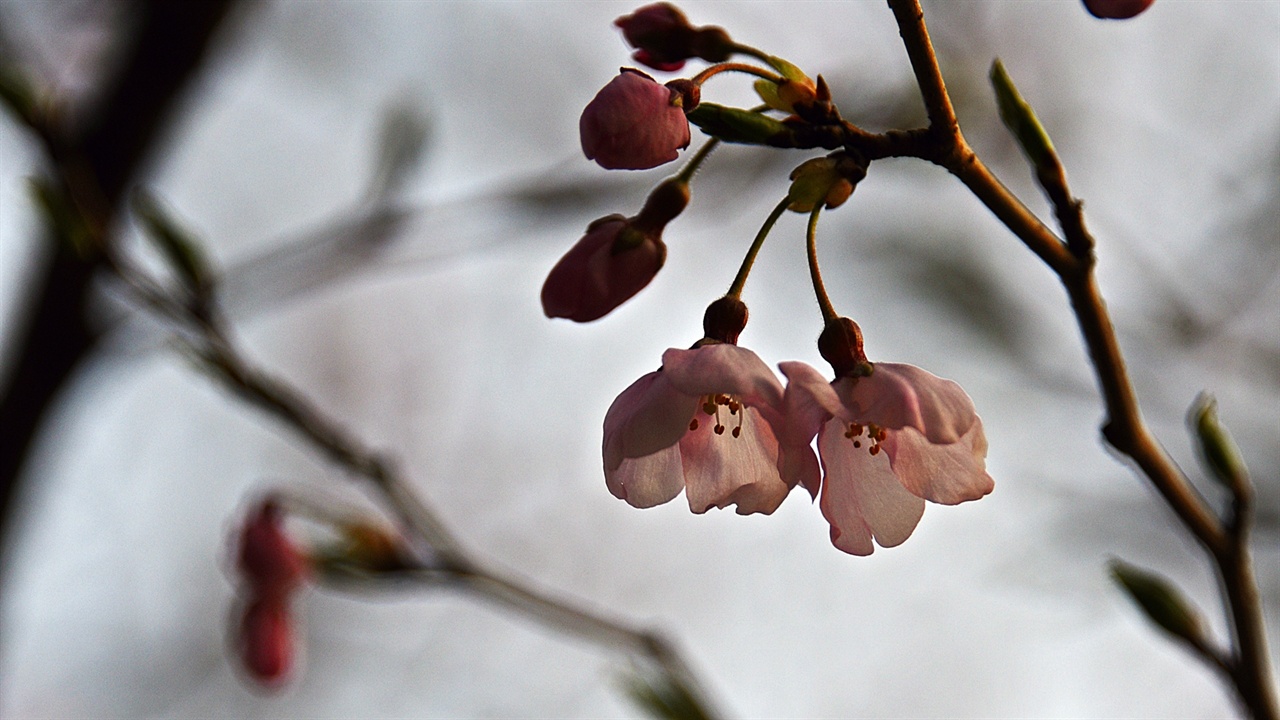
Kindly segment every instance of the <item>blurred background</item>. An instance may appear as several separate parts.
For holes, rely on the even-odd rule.
[[[862,324],[870,359],[914,363],[964,385],[985,420],[996,492],[978,503],[930,507],[908,543],[861,559],[834,550],[819,511],[798,491],[773,516],[691,515],[683,500],[640,512],[608,495],[600,467],[601,420],[613,397],[672,348],[698,339],[703,308],[726,290],[751,239],[806,154],[738,147],[717,150],[695,180],[693,205],[667,229],[668,263],[649,288],[606,318],[586,326],[543,318],[537,296],[546,273],[596,216],[637,211],[649,187],[674,170],[604,172],[578,150],[577,114],[629,56],[611,20],[635,8],[626,2],[409,2],[258,2],[231,10],[139,175],[203,241],[221,271],[223,300],[250,356],[298,385],[370,443],[393,452],[471,550],[554,591],[675,635],[726,713],[739,717],[1227,717],[1236,713],[1230,696],[1204,666],[1156,632],[1107,578],[1105,562],[1117,556],[1172,577],[1224,634],[1214,575],[1149,487],[1100,444],[1101,403],[1063,292],[1051,274],[947,173],[918,161],[878,161],[849,203],[823,216],[818,246],[834,305]],[[91,321],[103,338],[55,400],[23,469],[0,558],[0,715],[6,718],[213,717],[637,717],[620,688],[621,658],[454,593],[428,591],[357,597],[313,588],[300,599],[305,666],[285,691],[267,696],[246,687],[225,650],[234,592],[227,538],[247,498],[269,486],[346,504],[360,501],[345,477],[264,416],[223,393],[175,353],[162,328],[139,318],[109,285],[97,288]],[[1133,21],[1102,22],[1063,2],[926,2],[926,17],[970,144],[1035,211],[1049,213],[1018,151],[999,123],[985,74],[998,55],[1050,131],[1099,243],[1099,274],[1149,424],[1209,497],[1226,500],[1200,471],[1185,431],[1184,412],[1201,389],[1213,392],[1252,469],[1260,500],[1254,554],[1276,658],[1280,599],[1280,2],[1159,2]],[[827,78],[846,117],[872,130],[921,125],[925,117],[891,15],[882,2],[687,3],[686,14]],[[1,1],[6,57],[74,108],[91,108],[117,39],[133,22],[129,3]],[[804,267],[802,216],[789,214],[774,231],[744,292],[753,319],[740,341],[769,361],[820,361],[814,341],[822,325]],[[50,253],[24,180],[47,169],[33,136],[7,114],[0,122],[0,343],[12,368],[19,322]],[[723,74],[704,87],[704,100],[753,105],[747,79]]]

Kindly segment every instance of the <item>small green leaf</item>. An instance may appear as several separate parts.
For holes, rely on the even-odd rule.
[[[1197,647],[1204,647],[1206,643],[1203,631],[1203,625],[1199,615],[1176,587],[1165,578],[1116,559],[1109,563],[1112,579],[1124,589],[1151,621],[1170,634],[1184,640]]]
[[[766,61],[785,78],[792,81],[806,83],[812,85],[812,80],[798,67],[786,60],[776,56],[770,56]]]
[[[162,253],[183,282],[196,293],[202,294],[208,290],[211,280],[208,263],[198,242],[175,222],[170,215],[152,195],[142,189],[133,193],[132,202],[133,210],[143,225],[146,235]]]
[[[700,704],[694,695],[686,685],[665,674],[660,677],[647,677],[639,672],[633,672],[623,679],[624,689],[631,700],[642,710],[652,717],[661,720],[708,720],[711,716]]]
[[[1057,164],[1056,152],[1048,135],[1031,107],[1022,97],[999,59],[993,62],[990,72],[990,79],[994,89],[1002,121],[1015,137],[1025,154],[1038,169],[1050,164]]]
[[[761,145],[770,145],[773,139],[788,136],[790,132],[786,125],[775,119],[756,112],[704,102],[687,115],[688,119],[705,133],[726,142]]]
[[[1218,420],[1216,400],[1211,395],[1202,392],[1193,404],[1188,415],[1188,421],[1194,433],[1202,459],[1213,477],[1229,489],[1237,493],[1247,485],[1248,471],[1238,447],[1225,427]]]

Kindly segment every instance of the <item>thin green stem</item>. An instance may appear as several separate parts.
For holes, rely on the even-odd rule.
[[[726,297],[739,298],[757,255],[766,237],[791,202],[790,198],[788,197],[780,201],[770,214],[760,229],[751,245],[729,290],[726,294]]]
[[[744,63],[721,63],[710,66],[690,79],[692,83],[701,86],[708,79],[723,72],[740,72],[753,75],[775,83],[780,83],[785,79],[777,74],[756,66]]]
[[[770,63],[772,56],[756,48],[740,43],[734,42],[732,45],[732,50],[734,53],[746,55],[756,58],[766,63]]]
[[[825,323],[835,320],[838,316],[826,291],[820,272],[816,248],[816,231],[819,215],[823,206],[818,202],[810,213],[806,234],[806,243],[809,268],[814,291]]]
[[[708,156],[721,142],[719,138],[711,138],[708,142],[704,143],[685,165],[677,175],[676,179],[683,183],[689,183],[694,175]]]

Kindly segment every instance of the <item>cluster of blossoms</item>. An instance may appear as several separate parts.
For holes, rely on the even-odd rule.
[[[690,122],[712,137],[679,174],[658,184],[637,216],[609,215],[590,224],[584,237],[554,266],[541,292],[545,314],[583,322],[599,319],[639,292],[652,280],[666,257],[661,231],[689,205],[689,179],[718,141],[784,147],[841,149],[803,163],[791,174],[791,186],[752,245],[728,293],[708,306],[703,321],[704,336],[687,349],[667,349],[659,369],[641,377],[615,399],[604,419],[603,461],[607,487],[613,495],[640,509],[666,503],[683,491],[693,513],[734,506],[739,514],[772,513],[798,484],[818,500],[836,548],[859,556],[906,541],[920,520],[926,501],[950,505],[981,498],[994,486],[985,470],[986,438],[971,400],[957,384],[910,365],[868,362],[859,326],[834,311],[822,285],[814,247],[814,231],[819,211],[841,205],[865,176],[869,162],[856,146],[840,140],[862,132],[841,118],[821,77],[815,82],[789,62],[735,42],[719,27],[694,27],[671,5],[659,2],[617,20],[638,61],[660,71],[676,70],[695,57],[713,64],[691,78],[661,84],[640,70],[625,68],[586,106],[579,125],[584,155],[608,169],[646,169],[670,162],[690,143]],[[809,213],[809,263],[824,322],[818,345],[834,379],[801,362],[780,363],[786,387],[758,355],[736,344],[749,316],[740,295],[759,246],[785,210]],[[756,75],[755,88],[767,109],[741,110],[701,102],[701,84],[718,73],[736,71]],[[727,62],[735,54],[761,60],[764,66]]]

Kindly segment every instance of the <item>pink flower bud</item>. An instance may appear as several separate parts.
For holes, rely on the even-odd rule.
[[[728,35],[722,28],[713,26],[693,27],[681,11],[669,3],[661,2],[640,7],[633,14],[617,18],[614,24],[622,30],[625,39],[636,51],[633,56],[638,62],[661,71],[668,72],[679,70],[688,59],[697,57],[710,62],[723,62],[730,57],[735,47]]]
[[[1084,0],[1084,4],[1088,12],[1093,16],[1104,19],[1124,19],[1131,18],[1141,13],[1153,4],[1154,0]]]
[[[584,154],[606,169],[647,169],[675,160],[681,150],[690,144],[690,132],[681,94],[656,82],[648,74],[627,67],[597,94],[584,110],[580,119],[580,137]]]
[[[284,532],[281,511],[275,499],[267,497],[248,515],[239,537],[238,569],[248,583],[251,593],[257,596],[285,597],[299,585],[308,573],[308,562],[304,555],[298,550]]]
[[[287,601],[282,597],[256,597],[245,609],[240,628],[239,643],[240,658],[245,668],[254,681],[268,687],[278,687],[286,680],[294,665],[294,646],[293,629]]]
[[[665,261],[666,249],[660,237],[660,230],[648,233],[638,230],[622,215],[613,215],[596,221],[589,226],[587,233],[552,269],[542,289],[541,297],[544,313],[550,318],[561,317],[578,322],[588,322],[604,316],[644,288],[654,277]]]

